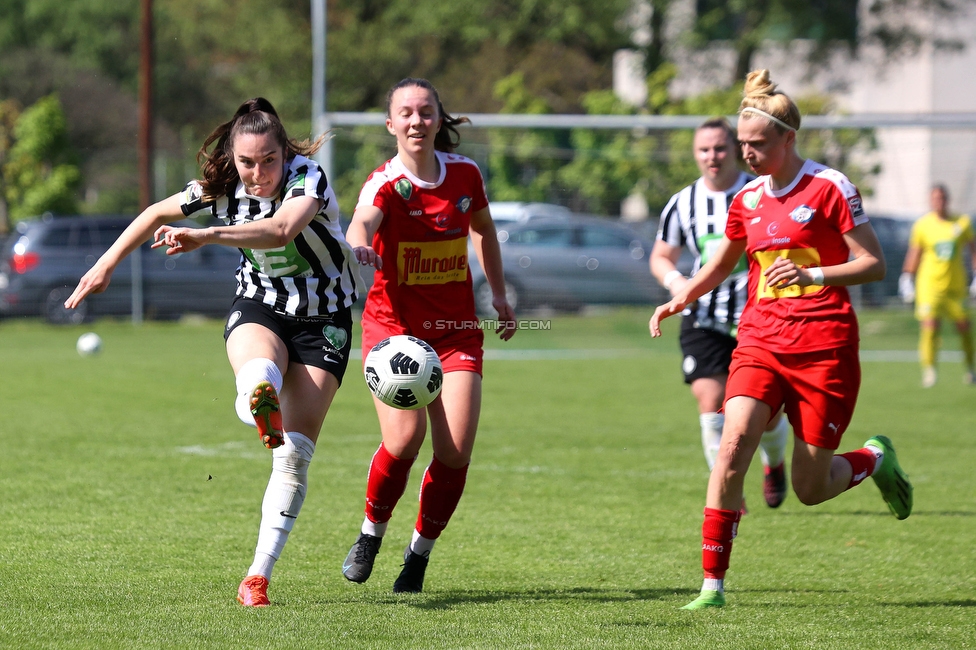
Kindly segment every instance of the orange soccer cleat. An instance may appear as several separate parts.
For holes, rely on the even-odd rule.
[[[251,394],[249,402],[251,414],[254,418],[261,440],[268,449],[274,449],[282,445],[284,441],[283,427],[277,391],[269,381],[262,381],[256,385]]]
[[[267,579],[260,575],[253,575],[245,578],[240,584],[237,598],[238,602],[247,607],[265,607],[271,605],[267,595],[267,590],[269,583]]]

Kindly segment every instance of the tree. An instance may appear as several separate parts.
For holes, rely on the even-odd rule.
[[[18,102],[11,100],[0,101],[0,170],[2,170],[13,142],[15,125],[20,113]],[[0,236],[11,231],[11,224],[8,205],[6,199],[6,177],[0,174]]]
[[[14,124],[12,144],[2,168],[4,197],[9,207],[11,220],[18,220],[48,212],[71,214],[77,212],[77,198],[76,191],[80,181],[80,173],[75,162],[75,155],[68,145],[66,124],[63,111],[56,96],[49,96],[24,110]]]
[[[786,44],[799,39],[807,39],[814,45],[807,56],[811,65],[821,64],[839,45],[855,56],[863,46],[874,44],[880,45],[888,59],[916,52],[923,43],[928,42],[938,47],[957,48],[961,45],[956,41],[942,39],[916,18],[922,15],[950,17],[961,10],[964,0],[860,0],[867,3],[866,24],[859,24],[859,1],[853,0],[696,0],[696,17],[689,41],[692,47],[703,47],[713,41],[728,41],[735,51],[736,61],[732,78],[733,83],[741,81],[752,68],[752,59],[761,45],[772,42]]]

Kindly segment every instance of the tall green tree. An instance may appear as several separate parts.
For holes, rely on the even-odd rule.
[[[77,212],[77,188],[80,181],[80,175],[75,156],[68,143],[66,124],[62,108],[56,96],[49,96],[24,110],[17,119],[13,129],[13,141],[2,168],[4,197],[10,210],[10,217],[15,221],[46,212],[69,214]]]
[[[961,43],[940,39],[919,16],[950,17],[958,13],[967,0],[800,0],[696,0],[696,17],[689,41],[694,47],[702,47],[713,41],[726,41],[732,44],[736,58],[732,82],[741,81],[751,69],[753,57],[764,43],[773,42],[784,44],[803,38],[814,45],[806,56],[811,65],[820,64],[839,46],[856,56],[863,45],[879,44],[888,58],[914,53],[926,41],[938,47],[958,48]],[[861,25],[859,7],[866,6],[867,21]]]

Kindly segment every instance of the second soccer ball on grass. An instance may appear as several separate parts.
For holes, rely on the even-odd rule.
[[[443,381],[443,370],[437,354],[429,344],[418,338],[407,335],[397,335],[382,340],[369,351],[364,362],[364,373],[366,382],[373,394],[384,403],[395,408],[409,410],[423,408],[432,402],[439,394]]]

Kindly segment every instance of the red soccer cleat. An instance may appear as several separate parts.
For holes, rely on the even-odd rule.
[[[787,492],[787,486],[785,468],[785,461],[774,468],[768,467],[764,467],[764,476],[763,491],[765,500],[768,506],[772,508],[776,508],[780,506],[786,498]]]
[[[240,584],[237,598],[238,602],[247,607],[265,607],[271,605],[267,595],[267,590],[269,583],[267,579],[260,575],[253,575],[245,578]]]
[[[262,381],[256,385],[251,394],[249,402],[251,414],[254,418],[261,440],[268,449],[274,449],[282,445],[284,441],[283,428],[277,391],[269,381]]]

